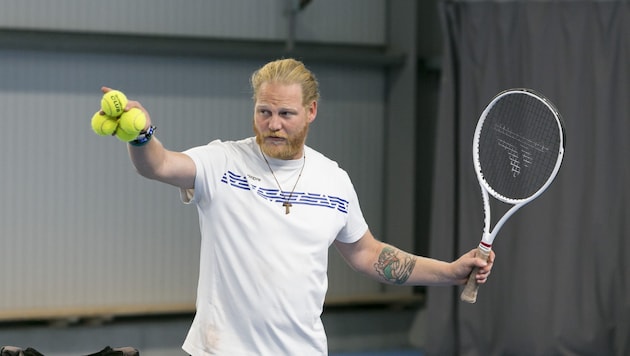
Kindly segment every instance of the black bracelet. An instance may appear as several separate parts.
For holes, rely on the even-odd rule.
[[[141,132],[139,136],[135,139],[129,142],[128,143],[133,146],[139,147],[140,146],[146,145],[151,139],[156,129],[156,127],[155,126],[151,126],[143,133]]]

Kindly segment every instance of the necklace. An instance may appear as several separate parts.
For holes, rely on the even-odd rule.
[[[306,158],[304,153],[303,159],[303,163],[298,176],[294,185],[287,199],[284,191],[279,183],[279,182],[265,155],[260,147],[259,147],[264,160],[266,163],[277,185],[280,190],[280,192],[285,200],[282,205],[285,209],[285,214],[290,214],[290,208],[292,205],[290,202],[296,187],[301,177],[305,164],[305,160]]]

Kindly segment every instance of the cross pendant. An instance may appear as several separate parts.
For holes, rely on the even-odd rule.
[[[282,205],[285,207],[285,214],[289,214],[290,212],[290,207],[293,205],[290,203],[285,201]]]

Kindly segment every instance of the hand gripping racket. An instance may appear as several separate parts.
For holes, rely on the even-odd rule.
[[[477,250],[477,254],[486,260],[489,256],[494,239],[502,226],[516,211],[543,193],[553,181],[560,167],[564,154],[565,138],[562,120],[558,111],[552,103],[540,94],[531,89],[508,89],[495,96],[482,113],[476,127],[473,142],[473,160],[476,173],[481,189],[485,215],[483,236]],[[512,206],[496,224],[490,232],[491,217],[489,195]],[[476,301],[479,286],[475,277],[479,268],[475,268],[470,275],[467,283],[461,295],[461,300],[472,304]]]

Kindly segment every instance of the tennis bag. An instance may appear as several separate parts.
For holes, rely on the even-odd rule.
[[[90,354],[85,356],[139,356],[139,352],[137,349],[130,347],[112,348],[108,346],[102,350],[96,353]]]
[[[100,351],[92,354],[86,355],[84,356],[139,356],[139,351],[136,349],[131,347],[111,348],[109,345]],[[18,347],[10,346],[2,346],[0,349],[0,356],[44,356],[43,354],[32,348],[23,349]]]
[[[33,348],[31,348],[23,349],[18,347],[10,346],[3,346],[1,347],[0,348],[0,356],[45,356]]]

